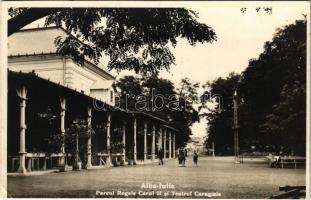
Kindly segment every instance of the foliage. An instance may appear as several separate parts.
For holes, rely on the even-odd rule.
[[[135,98],[128,98],[128,109],[134,111],[141,111],[141,104],[136,102],[141,102],[142,95],[145,99],[146,105],[146,109],[143,111],[162,118],[169,122],[172,126],[177,128],[180,132],[176,136],[176,144],[182,146],[189,140],[191,134],[191,125],[199,120],[199,116],[197,111],[194,107],[194,102],[190,100],[198,99],[197,94],[198,96],[197,90],[199,86],[197,83],[193,84],[187,79],[183,79],[179,88],[175,88],[174,84],[168,80],[160,78],[156,75],[146,76],[142,78],[130,76],[127,76],[119,80],[116,84],[117,89],[122,96],[133,93]],[[156,98],[160,96],[164,98]]]
[[[95,132],[92,127],[88,127],[87,124],[86,120],[85,120],[81,118],[77,117],[66,130],[65,134],[63,136],[61,133],[53,136],[54,142],[55,142],[57,146],[61,147],[61,146],[64,140],[65,142],[65,146],[66,146],[65,150],[67,154],[76,155],[80,153],[78,152],[86,152],[87,146],[87,142],[86,142],[89,137],[93,137],[95,134]],[[77,145],[77,139],[78,141],[78,148]]]
[[[264,44],[264,52],[260,54],[258,58],[250,60],[247,68],[242,74],[241,82],[236,83],[237,90],[240,101],[238,112],[240,148],[246,150],[252,146],[256,146],[257,150],[278,152],[282,151],[288,154],[293,153],[303,155],[305,154],[305,143],[306,104],[305,100],[306,94],[306,20],[297,20],[295,23],[279,28],[271,41]],[[211,84],[211,90],[215,90],[219,89],[224,99],[224,111],[220,114],[214,113],[210,113],[207,117],[210,127],[210,141],[214,140],[216,145],[224,142],[222,138],[226,138],[228,134],[233,132],[230,127],[233,116],[231,103],[233,94],[232,87],[227,86],[229,79],[218,79]],[[233,137],[229,136],[232,138],[231,142],[225,141],[227,145],[232,146]],[[226,99],[227,94],[231,95],[231,99]]]
[[[278,29],[271,42],[266,42],[263,53],[256,60],[252,60],[244,74],[244,79],[242,83],[241,88],[244,101],[252,115],[257,113],[257,119],[248,123],[246,122],[244,126],[248,127],[252,126],[256,128],[256,134],[261,138],[260,143],[271,148],[276,151],[285,150],[287,154],[292,153],[296,150],[298,154],[304,154],[305,150],[305,146],[299,144],[305,144],[305,122],[306,118],[305,109],[306,69],[306,20],[298,20],[293,24],[288,25],[282,28]]]
[[[138,77],[130,76],[125,76],[117,81],[115,84],[115,86],[119,93],[119,101],[121,105],[120,105],[123,109],[128,110],[134,110],[135,106],[135,97],[137,97],[139,95],[143,94],[143,89],[141,85],[141,81]]]
[[[123,138],[123,133],[122,128],[115,128],[112,130],[112,134],[110,144],[110,152],[113,154],[118,153],[122,153],[122,152],[125,147],[123,143],[122,136]]]
[[[175,58],[169,47],[177,45],[177,38],[183,38],[187,40],[190,45],[194,45],[198,42],[201,43],[212,42],[216,40],[216,35],[213,29],[205,24],[198,22],[198,14],[191,10],[180,8],[61,8],[55,9],[43,8],[39,11],[34,8],[10,8],[9,13],[12,17],[9,21],[9,31],[12,22],[29,18],[35,15],[47,15],[45,25],[53,25],[63,27],[70,33],[66,38],[58,37],[55,40],[58,52],[63,55],[70,55],[74,61],[82,65],[85,59],[91,60],[97,64],[102,56],[105,55],[109,57],[108,68],[119,70],[133,70],[137,73],[154,73],[158,72],[162,69],[169,69],[171,64],[174,64]]]
[[[205,86],[205,90],[202,96],[212,96],[216,94],[221,94],[222,102],[213,102],[213,98],[206,99],[212,103],[217,103],[215,104],[223,103],[221,112],[215,109],[211,109],[201,115],[206,117],[208,121],[209,128],[208,133],[208,139],[210,142],[214,141],[215,149],[216,149],[216,153],[225,155],[233,153],[233,128],[232,130],[233,122],[233,95],[237,84],[240,78],[240,75],[234,73],[230,73],[228,77],[224,78],[219,78],[211,82],[207,82]],[[202,109],[207,105],[203,105]],[[220,107],[217,104],[216,107]]]

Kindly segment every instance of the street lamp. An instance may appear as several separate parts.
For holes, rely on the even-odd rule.
[[[234,116],[233,126],[234,136],[234,146],[235,156],[234,163],[236,164],[240,163],[239,158],[239,152],[238,135],[238,127],[237,110],[237,91],[235,90],[233,98],[233,102]]]

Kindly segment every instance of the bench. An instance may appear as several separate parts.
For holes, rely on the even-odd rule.
[[[279,165],[281,168],[288,167],[295,167],[293,168],[301,167],[305,167],[306,162],[306,158],[300,157],[294,158],[296,157],[280,157],[279,164]]]
[[[28,172],[35,171],[50,169],[57,168],[59,164],[59,161],[64,155],[60,153],[55,153],[49,154],[37,152],[32,152],[34,153],[26,153],[25,158],[25,165]],[[10,156],[9,154],[8,158],[8,162],[9,166],[8,167],[8,171],[13,172],[17,171],[19,166],[19,156]],[[67,159],[67,157],[64,158]]]
[[[107,165],[107,158],[109,157],[108,153],[97,153],[97,160],[96,158],[97,162],[98,163],[93,163],[93,164],[101,166],[103,165]]]

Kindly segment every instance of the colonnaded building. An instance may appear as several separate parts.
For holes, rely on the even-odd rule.
[[[164,151],[164,158],[170,158],[175,157],[176,138],[178,130],[174,128],[165,120],[147,113],[122,110],[115,107],[115,93],[113,87],[115,79],[101,64],[97,65],[87,59],[82,66],[78,65],[68,56],[62,56],[56,53],[57,49],[54,43],[55,37],[70,35],[64,29],[55,27],[44,27],[46,28],[23,29],[9,37],[8,78],[8,171],[13,172],[26,173],[39,170],[67,169],[73,166],[75,158],[87,169],[97,167],[111,165],[137,164],[155,160],[157,153],[161,147]]]

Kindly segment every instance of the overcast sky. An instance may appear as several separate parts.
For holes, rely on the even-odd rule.
[[[200,22],[205,23],[213,28],[217,35],[217,41],[212,43],[202,44],[198,44],[194,47],[187,43],[187,41],[179,39],[177,47],[172,49],[176,59],[176,65],[172,66],[170,72],[164,71],[160,72],[161,77],[169,79],[177,86],[182,78],[186,77],[190,78],[192,82],[199,82],[203,85],[206,81],[210,81],[220,77],[225,77],[231,72],[235,72],[240,73],[246,68],[250,59],[255,58],[263,51],[263,46],[265,42],[271,40],[276,29],[283,26],[294,22],[295,20],[303,18],[302,14],[308,14],[308,2],[199,2],[195,2],[192,7],[187,6],[198,13]],[[206,136],[206,120],[201,120],[201,122],[195,124],[192,128],[194,136]],[[119,78],[125,75],[132,75],[133,72],[124,71],[118,74],[111,72]],[[272,7],[272,14],[265,12],[262,7]],[[241,12],[241,8],[246,8],[245,13]],[[256,8],[260,7],[261,8],[257,13]],[[38,24],[37,22],[30,26]],[[105,64],[105,60],[101,61]]]

